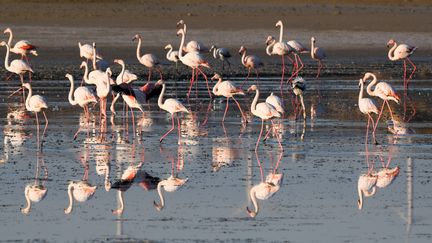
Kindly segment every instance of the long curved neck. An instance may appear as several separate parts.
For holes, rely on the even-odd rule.
[[[171,47],[173,46],[169,47],[169,49],[166,55],[166,58],[169,59],[173,50],[173,47]]]
[[[254,114],[256,111],[256,107],[259,97],[259,91],[260,90],[256,89],[256,93],[253,101],[251,105],[251,112]]]
[[[120,189],[118,192],[118,196],[119,204],[120,204],[118,209],[117,210],[117,211],[122,213],[124,210],[124,202],[123,193]]]
[[[377,80],[376,76],[372,74],[369,75],[368,74],[365,78],[365,81],[371,77],[374,79],[371,81],[372,82],[368,84],[367,89],[367,93],[372,96],[373,96],[372,86],[376,84]]]
[[[93,53],[92,60],[93,70],[97,70],[96,61],[96,54],[97,56],[96,52],[96,48],[97,47],[93,46]]]
[[[122,69],[121,68],[121,73],[119,75],[121,79],[121,83],[125,82],[124,81],[125,66],[125,64],[123,63],[121,63]]]
[[[363,82],[361,82],[360,87],[359,97],[358,100],[360,104],[360,101],[363,97],[363,92],[364,86]]]
[[[218,87],[222,81],[222,78],[220,78],[216,84],[214,86],[212,90],[213,94],[217,95],[218,91]]]
[[[163,98],[165,91],[166,85],[164,84],[162,84],[162,90],[159,96],[158,101],[158,106],[161,107],[163,106]]]
[[[33,88],[29,87],[29,91],[28,95],[26,99],[25,105],[27,110],[31,111],[32,110],[30,106],[30,99],[32,95],[32,89]]]
[[[217,50],[216,46],[213,50],[213,56],[216,60],[217,56]]]
[[[9,63],[9,59],[10,47],[8,43],[6,46],[6,51],[5,62],[4,64],[6,69],[9,71],[10,66]]]
[[[254,211],[256,215],[257,214],[259,210],[259,206],[257,202],[257,199],[255,193],[255,188],[252,188],[250,191],[250,195],[249,195],[254,207]]]
[[[185,33],[183,30],[184,33],[181,33],[182,36],[179,48],[179,58],[182,59],[183,57],[183,47],[185,39]]]
[[[68,188],[68,192],[69,204],[67,208],[65,209],[65,213],[68,214],[72,212],[73,204],[73,200],[72,191],[74,186],[72,185],[74,184],[69,184]]]
[[[394,41],[393,47],[389,50],[388,54],[388,58],[393,61],[397,60],[399,59],[394,56],[394,52],[397,47],[397,43],[395,42]]]
[[[273,50],[271,50],[275,44],[275,41],[271,41],[273,42],[267,46],[266,49],[266,54],[270,56],[272,55],[271,51]]]
[[[9,33],[9,38],[7,43],[10,47],[11,46],[13,37],[13,35],[12,31],[7,32]]]
[[[241,61],[244,66],[246,63],[246,50],[244,50],[242,56]]]
[[[140,52],[142,42],[141,41],[141,37],[139,37],[138,40],[137,48],[136,53],[137,59],[140,60],[141,56],[141,50]]]
[[[28,194],[29,194],[29,187],[26,187],[25,190],[25,195],[26,203],[27,203],[26,207],[21,210],[22,212],[26,214],[29,213],[29,212],[31,208],[31,201]]]
[[[77,104],[76,99],[75,101],[73,96],[74,88],[74,82],[73,78],[69,77],[68,77],[70,81],[71,86],[70,87],[69,96],[68,94],[68,99],[71,105],[75,105]]]
[[[310,48],[311,57],[314,58],[314,54],[315,44],[313,40],[311,40],[311,50]]]
[[[84,81],[87,83],[89,82],[89,78],[88,76],[89,72],[87,63],[85,63],[84,66],[85,69],[83,79],[84,77]]]
[[[280,33],[279,42],[282,43],[283,42],[282,38],[283,40],[283,26],[282,21],[280,25],[279,24],[280,29]]]
[[[162,188],[163,184],[161,181],[160,183],[158,183],[157,189],[159,197],[160,197],[160,203],[161,201],[160,205],[163,209],[164,205],[164,197],[162,192]]]

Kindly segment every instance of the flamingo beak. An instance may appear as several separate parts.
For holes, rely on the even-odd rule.
[[[154,201],[153,204],[155,208],[159,211],[160,211],[164,208],[162,206]]]
[[[248,214],[251,218],[255,218],[256,217],[256,213],[253,211],[251,211],[247,206],[246,209]]]

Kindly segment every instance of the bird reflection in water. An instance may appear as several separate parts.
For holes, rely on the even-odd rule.
[[[230,166],[235,160],[240,158],[241,150],[240,148],[233,148],[229,138],[227,137],[223,137],[225,138],[217,138],[213,140],[213,144],[217,145],[212,148],[212,169],[214,172],[218,172],[221,168],[226,166]]]
[[[48,171],[45,165],[44,160],[43,154],[38,152],[37,155],[37,162],[34,182],[26,185],[24,192],[25,197],[27,205],[23,208],[21,208],[21,212],[25,215],[26,215],[31,212],[30,211],[32,206],[32,203],[37,203],[44,199],[46,196],[48,190],[45,185],[45,182],[48,178]],[[44,171],[44,177],[40,180],[39,174],[39,170],[42,168]]]
[[[111,170],[110,161],[110,153],[111,147],[107,145],[103,144],[99,145],[96,145],[94,148],[95,166],[96,172],[98,176],[104,176],[104,185],[105,189],[107,192],[111,189],[110,176],[110,168]],[[88,151],[88,145],[84,145],[86,151]]]
[[[25,133],[24,124],[30,117],[28,113],[26,113],[25,107],[23,104],[19,104],[19,105],[15,107],[9,106],[8,109],[6,119],[7,124],[3,125],[3,135],[4,139],[3,144],[3,155],[0,159],[0,163],[7,163],[9,159],[10,154],[18,153],[22,148],[24,143],[29,136]]]

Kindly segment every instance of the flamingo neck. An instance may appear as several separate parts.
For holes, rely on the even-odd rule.
[[[89,75],[88,66],[86,62],[85,62],[84,66],[85,70],[84,69],[84,74],[83,78],[86,83],[89,84],[90,84],[89,79]]]
[[[169,46],[169,49],[166,55],[166,58],[169,59],[170,59],[171,54],[173,50],[173,49],[172,45],[170,48]]]
[[[241,61],[244,66],[246,66],[246,50],[244,50],[242,56]]]
[[[158,101],[158,105],[161,109],[162,108],[164,104],[163,103],[163,98],[165,91],[166,85],[164,84],[166,83],[162,84],[162,90],[159,96]]]
[[[394,52],[397,47],[397,43],[395,42],[394,41],[393,47],[389,50],[388,54],[388,58],[393,61],[399,60],[398,59],[394,54]]]
[[[310,50],[311,56],[314,60],[315,56],[314,54],[315,44],[313,40],[311,40],[311,49]]]
[[[30,99],[32,95],[32,89],[33,88],[29,87],[29,91],[28,95],[26,99],[25,105],[27,110],[30,111],[32,111],[30,104]]]
[[[251,105],[251,113],[254,114],[256,113],[256,107],[259,97],[259,91],[260,90],[256,89],[256,93],[253,101]]]
[[[259,212],[259,206],[257,200],[255,191],[257,190],[254,188],[253,187],[250,191],[249,195],[251,200],[254,207],[254,211],[255,215]]]
[[[9,44],[6,45],[6,49],[5,64],[4,62],[5,68],[9,71],[10,71],[9,58],[10,48]]]
[[[213,56],[216,60],[217,56],[217,50],[216,46],[213,50]]]
[[[270,56],[272,55],[272,50],[274,49],[272,49],[275,44],[275,41],[271,41],[273,42],[267,46],[266,49],[266,54]]]
[[[11,46],[13,37],[13,33],[11,29],[8,33],[9,33],[9,38],[7,43],[10,47]]]
[[[183,47],[185,39],[185,32],[183,31],[184,32],[180,34],[182,35],[180,44],[179,49],[179,59],[182,60],[183,58]]]
[[[219,78],[218,81],[214,86],[212,91],[214,95],[219,95],[218,92],[219,94],[218,90],[218,87],[222,81],[222,78]]]
[[[360,82],[360,86],[359,99],[358,97],[359,104],[360,102],[363,97],[363,92],[364,86],[363,82]]]
[[[28,185],[25,189],[25,194],[24,192],[26,201],[27,204],[25,208],[21,209],[21,212],[25,214],[29,213],[29,212],[31,208],[31,202],[30,198],[28,194],[29,194],[29,190],[30,188]]]
[[[164,197],[162,192],[162,188],[164,185],[163,181],[161,182],[159,182],[157,188],[158,194],[160,198],[160,202],[161,202],[159,206],[162,208],[164,207]]]
[[[374,79],[368,84],[367,89],[367,93],[371,96],[375,96],[373,91],[372,90],[372,86],[376,85],[377,79],[375,75],[371,73],[367,73],[364,78],[365,81],[369,79],[371,77]]]
[[[138,40],[137,48],[136,51],[136,55],[139,62],[141,58],[141,50],[140,52],[142,42],[141,39],[141,37],[139,37]]]
[[[115,110],[114,106],[115,108],[115,103],[116,103],[120,96],[120,93],[117,93],[115,97],[112,101],[111,104],[110,109],[112,113],[113,114],[115,115],[116,114]]]
[[[125,68],[125,64],[123,63],[121,63],[122,69],[121,68],[121,73],[119,75],[121,79],[119,80],[121,80],[120,84],[124,82],[124,78]]]
[[[119,204],[120,204],[118,209],[117,210],[117,211],[122,213],[124,210],[124,202],[123,193],[120,189],[118,192],[118,200]]]
[[[93,53],[92,60],[93,70],[97,70],[96,59],[96,54],[97,56],[96,52],[96,48],[97,47],[93,46]]]
[[[69,80],[71,85],[70,88],[69,94],[68,95],[68,99],[71,105],[75,105],[77,104],[76,99],[75,101],[73,96],[74,88],[74,81],[72,77],[68,77]]]
[[[283,23],[281,22],[280,26],[279,24],[280,29],[280,33],[279,42],[282,43],[283,42],[282,38],[283,40]]]
[[[73,200],[72,191],[74,187],[74,183],[70,183],[68,187],[68,192],[69,204],[67,208],[65,210],[65,214],[70,214],[72,212],[73,204]]]

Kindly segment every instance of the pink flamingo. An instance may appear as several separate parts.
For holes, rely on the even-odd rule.
[[[372,118],[370,114],[373,113],[378,114],[379,112],[375,102],[372,99],[368,98],[363,98],[364,82],[366,82],[362,79],[360,79],[359,83],[360,91],[358,100],[358,104],[360,111],[368,116],[368,120],[366,134],[366,139],[365,144],[367,144],[369,125],[370,125],[370,121],[372,122],[372,126],[375,127],[373,118]],[[377,142],[375,136],[375,132],[373,129],[372,133],[375,145]]]
[[[123,60],[121,59],[116,59],[115,58],[114,63],[120,64],[122,68],[120,73],[117,77],[116,80],[116,84],[118,85],[122,83],[130,83],[138,79],[137,75],[136,75],[125,69],[125,64]]]
[[[8,33],[9,35],[8,44],[11,48],[10,51],[17,54],[21,55],[21,59],[25,58],[28,64],[29,62],[27,55],[29,53],[30,53],[35,56],[38,56],[37,50],[36,52],[37,47],[33,45],[27,40],[21,40],[15,43],[14,47],[12,47],[13,32],[12,31],[10,28],[8,28],[4,30],[4,34]]]
[[[359,177],[357,186],[358,196],[359,198],[357,202],[358,205],[358,209],[361,210],[363,206],[363,196],[368,197],[375,195],[376,191],[377,176],[377,175],[372,174],[370,173],[366,173],[368,174],[363,174]]]
[[[162,142],[165,137],[171,132],[173,131],[175,126],[174,123],[174,114],[180,112],[184,112],[189,113],[189,112],[186,108],[179,100],[172,98],[166,99],[163,103],[163,98],[165,91],[165,87],[166,89],[165,83],[162,83],[162,90],[159,96],[158,100],[158,104],[159,108],[164,110],[170,113],[171,114],[172,122],[172,128],[160,138],[160,142]],[[180,128],[180,123],[178,115],[177,114],[178,135],[178,144],[180,144],[181,131]]]
[[[208,50],[208,48],[198,41],[192,40],[193,41],[189,41],[186,45],[182,45],[182,47],[183,51],[188,53],[191,52],[204,52]],[[177,28],[179,28],[183,27],[184,35],[188,34],[187,33],[187,27],[183,20],[180,20],[177,24]]]
[[[403,74],[404,81],[404,89],[407,90],[408,88],[409,82],[412,78],[412,77],[416,70],[417,69],[415,64],[411,61],[409,57],[416,51],[417,47],[410,46],[406,44],[400,44],[398,45],[395,40],[391,39],[390,39],[387,44],[387,45],[390,49],[388,53],[388,58],[392,61],[404,60],[404,76]],[[408,61],[413,68],[413,70],[407,80],[407,66],[406,61]]]
[[[385,82],[381,82],[377,83],[377,78],[375,74],[369,72],[364,75],[363,79],[365,82],[369,79],[371,78],[373,79],[369,85],[367,87],[367,93],[371,96],[380,97],[383,101],[383,103],[375,125],[374,130],[375,131],[384,108],[384,105],[387,104],[387,106],[391,115],[392,120],[394,120],[393,113],[389,104],[388,101],[391,100],[399,104],[400,97],[398,96],[391,85]],[[374,85],[375,85],[375,87],[373,91],[372,88]]]
[[[42,138],[44,138],[45,134],[48,124],[48,120],[45,113],[44,109],[47,109],[48,107],[47,101],[46,101],[45,97],[38,95],[32,95],[32,88],[30,83],[25,83],[24,82],[23,87],[28,89],[29,91],[27,98],[25,102],[26,110],[30,112],[34,112],[36,117],[37,127],[37,137],[38,147],[40,148],[41,146],[39,134],[39,129],[38,112],[42,112],[44,116],[46,124],[43,133]]]
[[[260,133],[258,139],[256,143],[255,151],[259,150],[258,149],[259,142],[261,138],[264,126],[264,121],[270,120],[272,124],[272,129],[274,129],[274,122],[270,119],[277,117],[277,118],[281,117],[281,115],[273,106],[266,102],[262,102],[257,104],[259,97],[259,91],[256,85],[253,85],[249,87],[248,92],[255,91],[256,93],[253,101],[251,105],[251,113],[256,116],[260,118],[261,118],[262,121]],[[280,149],[284,150],[283,149],[280,139],[277,137]]]
[[[311,40],[311,57],[318,62],[318,67],[316,79],[318,79],[322,68],[323,67],[322,60],[326,58],[326,54],[322,48],[318,47],[315,46],[316,39],[314,38],[316,37],[312,37]]]
[[[93,59],[94,50],[92,45],[88,44],[81,44],[81,42],[78,42],[78,46],[80,51],[80,57],[81,57],[85,58],[87,62]],[[96,57],[97,59],[101,59],[101,56],[96,53]]]
[[[179,52],[177,51],[173,51],[173,48],[171,44],[167,44],[164,49],[168,49],[168,51],[166,55],[166,59],[171,62],[174,62],[176,66],[176,71],[178,71]]]
[[[103,72],[105,72],[108,67],[109,67],[109,63],[107,61],[103,60],[102,56],[101,56],[98,54],[97,53],[96,45],[95,42],[92,43],[93,47],[93,51],[92,60],[93,70],[99,70]]]
[[[204,73],[200,68],[200,66],[207,67],[205,68],[210,68],[210,66],[206,60],[204,58],[199,52],[188,52],[187,54],[183,55],[183,47],[185,39],[185,34],[184,29],[179,29],[177,33],[177,35],[181,35],[181,42],[179,48],[179,58],[181,62],[192,69],[192,75],[188,92],[187,97],[189,98],[192,86],[195,81],[197,81],[198,74],[198,70],[203,76],[205,78],[208,91],[210,98],[212,97],[209,86],[207,77]]]
[[[247,49],[243,46],[241,46],[239,50],[239,54],[243,56],[241,58],[241,62],[248,70],[248,74],[245,80],[242,84],[240,88],[242,88],[245,83],[248,79],[249,78],[251,69],[254,69],[256,74],[257,79],[259,79],[259,77],[257,69],[263,66],[263,64],[259,57],[258,57],[254,55],[246,55],[247,51]]]
[[[299,73],[304,67],[304,65],[301,59],[299,54],[307,53],[310,51],[299,42],[295,40],[291,40],[287,42],[288,46],[292,48],[293,50],[294,59],[296,70],[294,74],[292,75],[291,79],[296,77]],[[299,64],[300,62],[300,66],[299,68]]]
[[[238,107],[241,113],[242,117],[242,121],[247,122],[247,120],[242,110],[240,105],[234,96],[237,95],[244,95],[244,92],[240,89],[235,87],[233,83],[230,81],[222,81],[222,77],[219,74],[215,73],[215,75],[210,79],[213,80],[218,80],[216,84],[214,85],[213,90],[213,94],[217,96],[223,96],[227,98],[226,103],[226,107],[222,121],[223,124],[227,113],[227,112],[229,105],[229,99],[231,98],[234,100]]]
[[[160,79],[163,79],[161,70],[160,69],[159,65],[160,63],[157,57],[153,54],[147,54],[141,55],[141,50],[140,52],[142,40],[141,35],[137,34],[133,37],[132,41],[134,41],[138,38],[138,43],[136,52],[136,56],[139,62],[143,65],[149,69],[148,80],[147,82],[149,83],[151,78],[152,70],[155,69],[160,75]]]
[[[282,42],[282,26],[281,28],[281,32],[280,41],[278,42],[277,43],[273,36],[268,36],[266,40],[266,46],[267,44],[266,51],[267,55],[271,56],[272,55],[278,55],[282,57],[282,73],[280,87],[282,91],[283,86],[284,76],[286,67],[285,66],[285,56],[287,56],[290,61],[293,62],[293,61],[289,56],[290,53],[292,53],[293,49],[288,46],[285,42]],[[280,20],[278,23],[280,22],[281,24]]]

